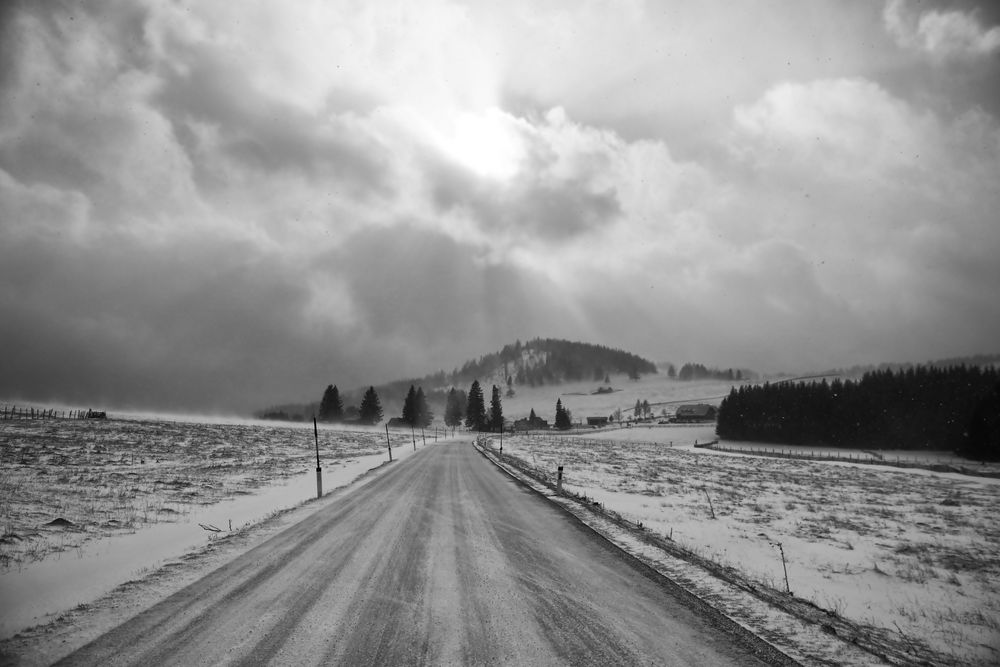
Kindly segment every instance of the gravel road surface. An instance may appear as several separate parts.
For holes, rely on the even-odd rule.
[[[321,664],[368,665],[757,665],[771,658],[764,646],[735,632],[711,612],[674,596],[669,585],[558,508],[495,468],[464,441],[429,446],[402,463],[394,463],[375,480],[286,530],[68,656],[60,664],[116,665]]]

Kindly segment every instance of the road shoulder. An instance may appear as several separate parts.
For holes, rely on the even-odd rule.
[[[347,484],[327,492],[322,498],[313,498],[294,507],[279,511],[262,521],[212,540],[202,547],[166,562],[157,569],[144,576],[124,583],[92,602],[79,605],[48,622],[27,629],[0,643],[0,666],[15,665],[22,667],[48,665],[73,652],[100,636],[296,524],[370,483],[399,463],[395,460],[373,468]]]
[[[746,635],[749,642],[762,642],[774,653],[772,657],[777,664],[831,665],[907,664],[861,648],[849,639],[841,638],[832,624],[810,623],[766,601],[749,591],[714,576],[704,568],[675,556],[636,535],[637,529],[630,529],[611,519],[603,508],[591,507],[573,497],[556,494],[554,489],[512,464],[509,458],[501,459],[494,449],[477,445],[478,452],[508,475],[556,505],[627,555],[655,572],[682,598],[693,604],[705,606]]]

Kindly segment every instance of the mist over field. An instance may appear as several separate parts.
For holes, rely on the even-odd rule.
[[[692,2],[486,3],[381,1],[362,5],[312,0],[292,6],[268,2],[7,3],[0,13],[0,395],[8,400],[198,412],[243,413],[285,401],[310,400],[330,382],[347,389],[442,370],[517,339],[548,336],[612,345],[651,358],[771,371],[817,369],[887,361],[918,361],[993,351],[1000,329],[999,281],[1000,139],[1000,11],[994,3]]]

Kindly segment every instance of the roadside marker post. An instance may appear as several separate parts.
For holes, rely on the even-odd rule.
[[[557,471],[557,481],[556,490],[557,494],[561,494],[562,492],[563,469],[563,465],[559,465]]]
[[[392,451],[390,438],[389,434],[388,425],[388,424],[385,425],[388,453],[390,463],[392,460]]]
[[[318,429],[316,417],[314,416],[313,420],[314,424],[314,434],[316,450],[316,462],[317,498],[321,498],[323,494],[322,489],[322,471],[320,463],[319,447],[318,442]]]

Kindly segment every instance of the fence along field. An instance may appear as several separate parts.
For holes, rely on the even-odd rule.
[[[87,542],[104,537],[133,532],[147,525],[177,521],[194,508],[210,505],[235,496],[251,494],[265,486],[314,470],[316,453],[311,427],[283,425],[196,423],[142,419],[99,419],[48,417],[49,411],[10,411],[0,427],[0,567],[18,566],[74,549]],[[384,432],[319,430],[319,445],[324,468],[386,451]],[[392,435],[394,447],[409,445],[409,433]],[[76,415],[87,411],[59,411],[59,414]]]
[[[650,437],[669,438],[676,444],[635,441],[644,429],[632,429],[628,440],[615,440],[599,433],[590,438],[536,435],[504,437],[504,454],[550,477],[563,465],[565,490],[588,497],[704,557],[735,569],[764,586],[791,593],[824,609],[944,656],[948,663],[990,665],[1000,661],[1000,528],[994,514],[1000,500],[1000,480],[915,469],[895,469],[847,463],[715,453],[693,448],[694,439],[711,435],[711,429],[650,429]]]
[[[101,419],[106,418],[106,413],[89,410],[73,409],[37,408],[4,404],[0,409],[0,421],[17,420],[56,419]]]

